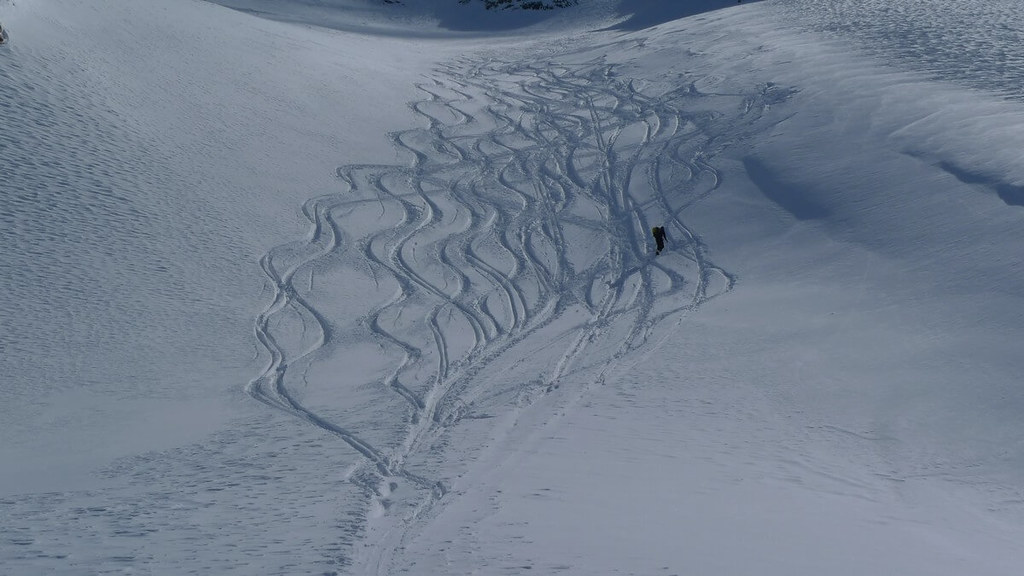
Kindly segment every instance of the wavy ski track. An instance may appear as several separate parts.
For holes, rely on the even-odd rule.
[[[255,322],[255,337],[267,368],[246,388],[253,398],[338,436],[373,465],[376,475],[356,474],[370,498],[385,509],[398,481],[414,487],[399,514],[392,510],[384,528],[377,531],[366,571],[388,574],[395,550],[446,491],[443,483],[406,470],[407,458],[423,451],[468,413],[474,398],[484,393],[479,375],[498,356],[574,307],[586,310],[590,317],[565,339],[569,345],[541,384],[524,385],[524,397],[534,402],[572,370],[593,340],[612,323],[626,321],[627,335],[603,361],[605,369],[645,342],[652,327],[666,317],[695,308],[733,288],[734,277],[711,262],[706,245],[682,217],[686,208],[716,190],[720,177],[707,160],[730,143],[724,135],[743,133],[735,124],[722,131],[714,114],[686,111],[687,102],[700,96],[686,89],[652,98],[616,76],[614,68],[598,61],[575,66],[465,61],[437,70],[437,78],[417,86],[427,97],[409,105],[427,126],[391,134],[392,143],[412,157],[410,166],[348,165],[336,170],[348,191],[309,200],[302,210],[311,226],[306,239],[272,249],[260,261],[274,297]],[[288,373],[305,369],[332,340],[331,322],[311,306],[295,277],[315,274],[328,258],[342,258],[398,286],[397,292],[363,317],[361,323],[379,344],[401,353],[401,359],[380,386],[404,399],[405,412],[392,417],[408,423],[405,440],[394,446],[373,446],[354,432],[305,407],[289,387]],[[564,228],[569,224],[603,235],[609,250],[580,269],[570,258]],[[344,231],[360,228],[348,219],[356,207],[378,205],[383,228],[349,238]],[[652,224],[665,224],[672,242],[668,253],[655,259],[648,235]],[[279,330],[285,322],[301,323],[302,330]],[[756,122],[756,116],[742,117],[734,122]]]

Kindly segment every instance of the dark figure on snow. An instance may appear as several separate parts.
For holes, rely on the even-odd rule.
[[[652,233],[656,242],[657,249],[656,250],[656,255],[660,254],[660,253],[664,248],[665,240],[666,236],[664,227],[652,227]]]

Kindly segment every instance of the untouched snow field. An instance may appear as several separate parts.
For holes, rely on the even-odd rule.
[[[868,1],[698,2],[669,10],[652,0],[623,7],[611,0],[561,12],[504,16],[470,6],[430,12],[358,2],[173,2],[0,0],[0,22],[10,36],[0,51],[0,299],[0,572],[14,574],[530,574],[1013,575],[1024,561],[1024,357],[1024,154],[1023,19],[1011,3]],[[649,228],[668,230],[668,249],[655,258]]]

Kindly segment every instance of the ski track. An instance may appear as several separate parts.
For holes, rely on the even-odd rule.
[[[370,499],[367,506],[388,509],[388,496],[401,481],[416,488],[416,502],[379,535],[369,572],[387,574],[394,555],[417,521],[446,494],[444,483],[409,471],[404,463],[468,414],[486,379],[477,378],[494,359],[574,306],[584,308],[590,316],[563,339],[568,345],[528,402],[539,401],[569,373],[597,335],[613,322],[627,322],[627,337],[604,360],[599,379],[626,354],[645,343],[652,327],[667,317],[696,308],[733,288],[735,277],[714,264],[699,234],[686,223],[684,211],[718,189],[721,179],[709,160],[744,133],[743,123],[756,124],[759,101],[775,96],[770,85],[755,89],[736,118],[723,120],[708,112],[686,112],[687,101],[702,96],[690,88],[651,98],[616,76],[615,68],[598,60],[575,65],[531,64],[467,60],[446,65],[417,87],[426,97],[409,105],[426,126],[391,134],[392,143],[411,157],[410,165],[346,165],[336,170],[347,191],[310,199],[302,209],[310,227],[306,239],[271,249],[259,262],[274,296],[255,322],[254,331],[266,369],[246,387],[252,397],[341,439],[364,457],[372,473],[352,474]],[[380,346],[400,352],[401,359],[379,386],[403,398],[406,412],[392,417],[408,424],[405,439],[395,446],[374,446],[354,431],[304,405],[288,374],[303,371],[334,339],[330,320],[310,303],[309,293],[319,268],[340,259],[399,286],[396,293],[361,318],[361,324]],[[610,249],[581,269],[571,260],[563,227],[570,224],[601,234]],[[349,238],[355,207],[378,204],[381,221],[398,223]],[[657,223],[668,227],[669,251],[655,260],[648,230]],[[303,330],[288,332],[278,327],[299,320]],[[454,336],[472,335],[460,349]],[[593,207],[588,216],[576,209],[583,204]]]

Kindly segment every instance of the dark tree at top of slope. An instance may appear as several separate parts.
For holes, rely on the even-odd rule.
[[[459,0],[459,4],[468,4],[474,1],[483,3],[486,9],[508,9],[512,8],[538,10],[548,10],[556,8],[562,8],[576,5],[578,0]]]

